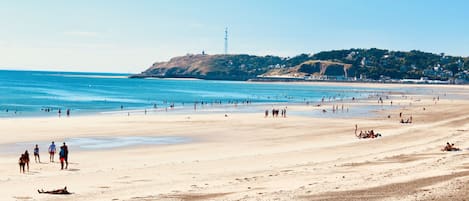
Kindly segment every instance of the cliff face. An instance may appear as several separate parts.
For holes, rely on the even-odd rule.
[[[351,64],[347,64],[338,62],[327,61],[315,60],[308,60],[296,66],[290,68],[276,69],[272,69],[267,72],[262,76],[282,76],[301,77],[309,75],[324,76],[324,75],[331,76],[341,76],[348,77],[348,71],[352,66]]]
[[[217,80],[221,79],[226,80],[247,80],[265,72],[267,69],[260,68],[258,63],[268,63],[269,57],[262,57],[247,55],[202,55],[190,55],[172,58],[169,62],[160,62],[154,63],[151,67],[140,74],[134,75],[131,77],[140,77],[181,78],[188,78],[211,79]]]

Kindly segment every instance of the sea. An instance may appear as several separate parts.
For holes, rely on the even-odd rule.
[[[19,117],[57,116],[59,109],[64,116],[67,109],[73,115],[104,114],[125,112],[129,114],[136,111],[168,111],[168,109],[178,111],[193,111],[210,105],[221,110],[227,105],[239,105],[239,110],[243,109],[242,105],[289,104],[313,103],[320,102],[323,98],[337,100],[349,99],[353,97],[362,98],[378,93],[388,91],[390,89],[340,86],[307,85],[286,83],[262,83],[235,81],[222,81],[187,79],[128,79],[129,74],[108,73],[70,72],[0,70],[0,118]],[[228,107],[233,111],[236,107]]]

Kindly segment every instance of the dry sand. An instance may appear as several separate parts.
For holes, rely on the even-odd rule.
[[[69,169],[60,171],[60,164],[47,162],[46,147],[41,147],[42,164],[37,164],[32,160],[29,173],[20,174],[17,162],[19,154],[0,154],[0,200],[126,200],[130,201],[145,200],[468,200],[469,168],[469,102],[460,97],[469,95],[469,88],[462,86],[419,86],[434,90],[429,94],[393,95],[383,101],[385,105],[393,104],[390,110],[380,110],[368,117],[341,118],[341,111],[334,118],[330,118],[331,102],[319,107],[312,105],[289,105],[287,111],[302,111],[320,114],[323,108],[329,110],[327,118],[289,115],[285,118],[264,118],[262,113],[233,113],[226,117],[219,113],[175,115],[102,115],[65,118],[28,118],[0,119],[2,137],[0,144],[54,140],[60,143],[62,139],[74,137],[137,136],[182,136],[191,138],[193,142],[173,145],[126,147],[117,149],[84,151],[74,150],[74,145],[70,144]],[[355,123],[362,130],[373,129],[382,134],[383,138],[371,139],[357,139],[354,134]],[[67,186],[72,195],[58,195],[38,194],[37,189],[51,190]],[[448,140],[464,150],[457,152],[445,152],[439,151]],[[377,104],[375,99],[345,103],[353,111],[357,105]],[[399,112],[403,112],[405,118],[412,114],[414,124],[399,124]],[[417,87],[406,85],[386,85],[385,87]],[[432,101],[435,96],[440,96],[440,101]],[[453,98],[456,93],[459,99]]]

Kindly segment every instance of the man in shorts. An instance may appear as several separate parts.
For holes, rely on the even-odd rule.
[[[68,167],[68,147],[64,141],[63,146],[60,147],[60,153],[59,153],[61,165],[61,168],[63,171],[64,167],[64,161],[65,163],[65,169],[69,168]]]
[[[50,162],[54,162],[54,156],[56,152],[56,144],[55,146],[54,141],[52,141],[51,145],[50,145],[48,150],[50,155]]]

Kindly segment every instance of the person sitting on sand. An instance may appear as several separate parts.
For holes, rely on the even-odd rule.
[[[456,147],[454,147],[454,143],[452,144],[451,145],[448,141],[446,145],[442,150],[443,151],[460,151],[460,149]]]
[[[375,138],[375,132],[372,130],[371,129],[369,133],[368,131],[368,138]]]
[[[364,134],[362,129],[359,134],[358,133],[357,137],[361,138]]]
[[[455,143],[451,144],[451,150],[449,151],[460,151],[460,148],[455,147],[454,144]]]
[[[400,123],[412,123],[412,117],[408,118],[404,121],[402,118],[400,121]]]
[[[447,141],[446,146],[441,150],[444,151],[450,151],[451,149],[452,148],[450,143],[448,142]]]
[[[358,135],[355,135],[359,138],[368,138],[369,136],[369,134],[366,130],[365,133],[362,129]]]
[[[56,194],[71,194],[71,193],[67,191],[67,187],[66,186],[62,189],[58,189],[49,191],[44,191],[43,189],[39,190],[38,188],[38,193]]]

